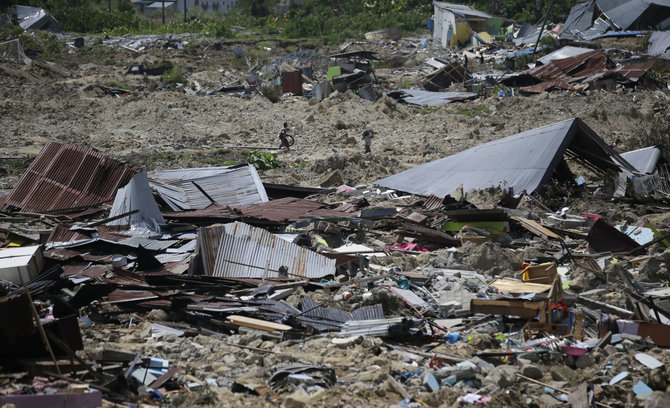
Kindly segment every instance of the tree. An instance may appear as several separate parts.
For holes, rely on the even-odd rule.
[[[238,8],[244,13],[256,17],[264,17],[272,14],[276,6],[276,1],[272,0],[239,0],[237,3]]]

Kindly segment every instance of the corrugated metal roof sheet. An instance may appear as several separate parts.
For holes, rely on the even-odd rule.
[[[469,92],[435,92],[417,89],[403,89],[400,91],[410,96],[401,96],[402,100],[408,103],[416,105],[435,106],[446,104],[457,101],[462,101],[475,98],[479,95],[478,94]]]
[[[132,225],[145,224],[151,228],[156,223],[165,223],[151,191],[146,172],[142,172],[135,175],[126,186],[118,190],[109,216],[110,218],[136,210],[140,212],[107,223],[107,225]]]
[[[92,150],[50,141],[42,150],[19,180],[7,198],[2,209],[17,209],[34,212],[56,212],[96,205],[112,200],[118,188],[126,184],[137,171],[117,161]]]
[[[593,51],[592,49],[586,48],[569,46],[565,46],[538,59],[537,61],[545,65],[551,61],[565,58],[572,57]]]
[[[618,166],[609,158],[617,154],[583,122],[579,119],[575,118],[545,126],[483,144],[448,157],[427,163],[375,182],[382,186],[416,194],[444,196],[453,193],[462,185],[464,191],[498,186],[518,195],[524,190],[531,192],[551,178],[554,170],[562,160],[566,150],[570,150],[597,168],[618,171]],[[622,159],[622,165],[634,169]],[[582,156],[579,152],[589,152]]]
[[[493,18],[493,17],[484,12],[482,12],[465,5],[443,2],[433,1],[433,5],[437,6],[438,8],[448,10],[459,16],[464,17],[475,17],[487,19]]]
[[[661,150],[654,146],[643,148],[623,153],[620,155],[641,173],[653,173],[661,157]]]
[[[152,187],[171,208],[175,211],[206,208],[213,203],[199,190],[197,186],[203,189],[217,204],[233,206],[256,204],[267,202],[268,198],[259,176],[254,166],[250,164],[240,166],[226,167],[196,168],[164,171],[155,175],[150,183]]]
[[[649,39],[649,46],[647,51],[648,55],[657,56],[664,59],[670,59],[670,53],[667,48],[670,48],[670,31],[657,31],[652,33]]]
[[[290,197],[288,197],[261,204],[236,207],[232,208],[220,206],[211,206],[205,209],[178,213],[167,213],[163,215],[169,219],[181,219],[185,220],[202,218],[219,219],[251,219],[262,220],[281,223],[298,221],[313,217],[350,217],[351,214],[339,211],[329,209],[329,205],[314,201]]]
[[[335,261],[317,253],[284,240],[265,230],[242,223],[237,222],[229,224],[200,228],[200,252],[203,258],[203,265],[206,274],[219,277],[256,277],[260,278],[266,276],[272,278],[279,277],[278,269],[283,266],[288,268],[288,277],[318,278],[335,273]]]

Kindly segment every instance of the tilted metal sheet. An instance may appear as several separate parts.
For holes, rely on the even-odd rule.
[[[210,276],[214,275],[214,267],[221,240],[225,232],[225,228],[223,224],[219,224],[207,227],[203,227],[198,230],[198,239],[204,272],[204,274]]]
[[[617,154],[580,119],[575,118],[555,123],[477,146],[448,157],[427,163],[374,182],[378,185],[415,194],[443,196],[453,193],[462,185],[464,191],[498,186],[515,194],[519,194],[524,190],[531,192],[549,179],[568,148],[576,144],[584,151],[589,151],[590,155],[581,157],[590,161],[602,169],[617,171],[617,167],[608,156]]]
[[[214,268],[205,267],[205,272],[218,277],[267,277],[272,278],[279,277],[278,269],[283,266],[287,267],[290,278],[318,278],[335,273],[335,261],[317,253],[284,240],[266,230],[237,222],[224,225],[225,233],[215,238],[210,230],[202,234],[204,239],[201,248],[210,253],[202,252],[204,264],[211,261],[212,244],[219,238],[220,243],[215,256]]]
[[[50,141],[43,149],[24,173],[5,201],[2,209],[18,208],[24,211],[43,212],[54,212],[98,205],[112,200],[118,188],[126,184],[137,171],[96,151]]]
[[[140,212],[108,222],[107,225],[134,225],[145,224],[152,226],[156,223],[165,223],[161,213],[151,192],[146,172],[142,172],[135,175],[126,186],[118,190],[110,213],[110,218],[115,217],[136,210]]]
[[[195,183],[206,192],[216,203],[221,205],[236,206],[258,204],[268,202],[268,197],[254,165],[248,165],[232,167],[200,168],[167,171],[156,174],[151,184],[154,189],[172,209],[177,210],[204,209],[213,203],[197,188]]]
[[[654,146],[653,146],[622,153],[621,156],[632,165],[641,173],[653,173],[661,157],[661,150]]]

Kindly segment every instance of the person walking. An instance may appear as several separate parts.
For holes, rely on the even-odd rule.
[[[365,154],[371,153],[371,145],[372,139],[374,136],[374,132],[372,129],[368,129],[363,132],[362,137],[363,140],[365,145]]]
[[[288,139],[286,138],[286,134],[288,130],[288,126],[286,122],[283,124],[283,128],[279,131],[278,137],[280,138],[281,142],[279,149],[280,150],[285,146],[287,151],[291,150],[290,149]]]

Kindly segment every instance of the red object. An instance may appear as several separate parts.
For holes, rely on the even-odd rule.
[[[583,213],[583,219],[586,220],[591,220],[596,221],[601,218],[602,218],[602,215],[596,214],[587,213]]]

